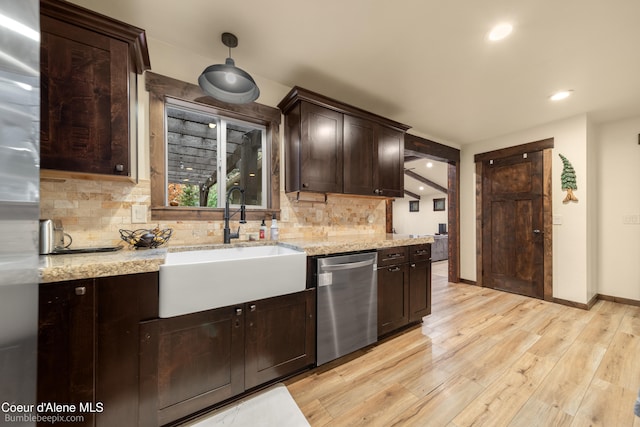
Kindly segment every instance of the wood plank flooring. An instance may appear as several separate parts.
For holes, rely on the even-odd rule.
[[[286,381],[289,391],[312,426],[453,426],[621,426],[640,427],[640,418],[634,416],[633,408],[640,384],[640,308],[606,301],[599,301],[588,311],[470,285],[447,283],[445,262],[434,263],[432,315],[425,317],[423,325],[347,357]]]

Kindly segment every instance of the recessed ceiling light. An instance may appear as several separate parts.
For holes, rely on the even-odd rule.
[[[433,163],[431,162],[429,162],[426,164],[427,168],[431,168],[433,167]]]
[[[571,90],[563,90],[565,91],[560,91],[555,93],[549,97],[550,100],[555,101],[559,101],[565,99],[569,97],[573,91]]]
[[[421,186],[419,188],[420,191],[424,190],[424,188],[425,187]]]
[[[489,41],[497,41],[501,40],[505,38],[512,32],[513,28],[511,24],[507,23],[502,23],[493,27],[488,36]]]

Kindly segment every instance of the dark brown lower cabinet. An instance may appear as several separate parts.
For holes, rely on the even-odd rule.
[[[431,244],[420,244],[405,247],[384,249],[378,251],[378,269],[377,273],[378,287],[378,335],[382,336],[395,331],[409,324],[420,322],[423,317],[431,313]]]
[[[40,285],[39,293],[38,372],[37,402],[53,402],[77,405],[77,411],[72,415],[83,415],[83,423],[75,422],[68,425],[103,426],[130,425],[138,420],[139,396],[139,344],[138,331],[140,321],[158,317],[158,272],[60,282]]]
[[[247,304],[245,351],[245,388],[249,389],[267,382],[290,374],[315,363],[315,288],[299,293],[267,299]]]
[[[144,381],[145,393],[154,403],[145,409],[153,412],[144,414],[145,422],[141,425],[162,425],[189,415],[244,391],[244,308],[227,307],[171,318],[154,320],[142,323],[140,327],[141,345],[143,349],[141,353],[141,366],[157,381]]]
[[[293,373],[313,364],[315,360],[315,288],[301,292],[192,314],[140,323],[142,377],[141,382],[142,404],[140,426],[156,426],[173,422],[206,409],[252,388]]]
[[[409,318],[409,285],[408,268],[407,264],[388,265],[377,270],[378,290],[378,335],[380,336],[388,333],[408,324]]]
[[[78,405],[87,402],[95,403],[95,380],[94,376],[95,362],[95,300],[96,296],[94,283],[92,279],[39,285],[38,363],[37,396],[37,403],[57,402]],[[95,414],[89,413],[84,416],[84,421],[73,423],[79,426],[95,426]],[[37,425],[48,425],[43,422]],[[55,415],[45,412],[46,415]]]
[[[409,323],[421,321],[424,316],[431,314],[431,261],[422,261],[410,263],[409,270]]]

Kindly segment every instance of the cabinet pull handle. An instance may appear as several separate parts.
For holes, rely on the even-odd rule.
[[[401,253],[396,253],[392,254],[387,254],[387,257],[390,258],[398,258],[403,256],[403,254]]]
[[[75,290],[75,294],[79,296],[85,295],[86,293],[86,287],[82,286],[80,287],[76,287]]]
[[[410,266],[412,267],[410,268],[415,268],[416,266],[415,262],[414,264],[413,262]]]
[[[253,304],[251,305],[250,306],[250,311],[253,312],[256,310],[256,306],[257,305]]]
[[[118,172],[123,172],[124,170],[124,165],[122,164],[116,164],[115,167],[115,171]]]
[[[236,308],[236,312],[235,310],[237,316],[241,316],[243,311],[242,308]]]
[[[400,267],[396,267],[398,266],[391,268],[388,269],[389,272],[396,272],[400,271]]]
[[[425,250],[418,250],[414,253],[417,255],[423,255],[427,253],[427,251]]]
[[[383,190],[379,189],[375,189],[374,192],[374,194],[378,195],[382,195],[383,194]]]

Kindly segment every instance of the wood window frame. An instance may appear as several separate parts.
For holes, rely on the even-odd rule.
[[[220,102],[205,94],[199,86],[147,71],[145,75],[145,85],[149,95],[149,130],[151,209],[151,220],[197,220],[210,221],[223,219],[224,209],[220,208],[176,206],[166,206],[167,190],[165,183],[167,158],[166,139],[166,121],[165,102],[168,97],[206,106],[211,109],[213,114],[266,126],[267,148],[268,152],[266,156],[272,160],[264,165],[269,168],[267,175],[269,179],[269,187],[267,191],[267,209],[247,209],[247,220],[257,220],[271,218],[273,214],[280,215],[280,178],[279,129],[281,121],[281,112],[275,108],[256,103],[238,105]]]

